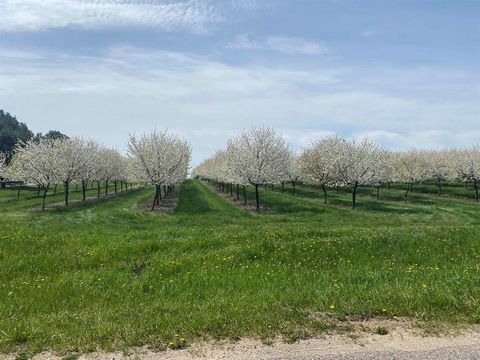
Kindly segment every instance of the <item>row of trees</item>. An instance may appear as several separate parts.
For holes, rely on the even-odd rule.
[[[65,138],[61,139],[33,139],[23,143],[18,143],[10,163],[4,170],[2,177],[16,181],[23,181],[37,186],[42,195],[42,209],[45,209],[45,201],[47,194],[52,187],[56,188],[57,184],[64,184],[65,203],[68,207],[69,201],[70,185],[74,182],[82,184],[82,200],[86,200],[87,185],[91,181],[97,181],[97,197],[100,197],[100,183],[105,181],[105,191],[108,196],[109,183],[113,183],[116,194],[118,182],[122,184],[127,181],[126,160],[118,151],[103,147],[94,141],[77,138]]]
[[[270,184],[282,184],[282,189],[285,182],[291,183],[294,195],[296,183],[300,182],[317,186],[323,190],[325,203],[327,203],[327,189],[331,187],[349,187],[352,192],[352,207],[355,208],[358,187],[369,186],[377,188],[377,196],[381,184],[396,182],[406,184],[405,201],[414,184],[426,181],[433,181],[437,184],[440,194],[442,181],[464,181],[473,183],[475,191],[475,198],[478,202],[478,188],[480,180],[480,146],[466,149],[424,150],[412,150],[393,152],[366,139],[359,141],[346,139],[336,136],[327,137],[313,143],[298,155],[291,150],[285,139],[272,129],[259,127],[245,131],[229,140],[225,149],[221,150],[194,169],[193,176],[223,184],[236,184],[238,197],[238,186],[254,185],[255,189],[257,211],[260,207],[258,186]]]
[[[166,197],[167,189],[187,177],[190,158],[190,147],[186,142],[165,132],[156,132],[140,137],[130,136],[128,155],[123,157],[117,150],[106,148],[91,140],[84,140],[80,138],[34,139],[18,143],[14,151],[10,163],[6,166],[7,155],[0,153],[0,177],[16,181],[23,181],[37,186],[42,195],[42,210],[45,210],[45,200],[49,189],[57,184],[63,184],[65,191],[65,205],[69,205],[69,189],[72,182],[81,183],[84,201],[89,181],[97,181],[97,197],[100,197],[100,183],[105,182],[105,194],[108,195],[109,184],[113,184],[115,194],[120,183],[121,190],[129,183],[150,183],[156,186],[156,192],[153,207],[161,198],[160,188],[163,184]]]
[[[47,133],[43,134],[39,132],[35,134],[30,130],[26,124],[18,121],[15,116],[11,115],[10,113],[0,109],[0,152],[7,156],[7,162],[16,145],[20,142],[25,142],[29,140],[33,140],[37,142],[43,139],[68,139],[68,136],[56,130],[49,130]]]

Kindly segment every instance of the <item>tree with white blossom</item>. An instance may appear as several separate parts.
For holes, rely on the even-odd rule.
[[[65,192],[65,206],[69,206],[69,191],[70,183],[75,180],[80,180],[85,168],[89,166],[89,148],[87,142],[79,138],[70,138],[68,139],[64,139],[57,141],[54,150],[56,154],[55,161],[55,177],[57,181],[63,183]]]
[[[259,188],[260,185],[277,183],[286,177],[287,169],[287,164],[289,157],[289,150],[286,141],[282,136],[278,135],[273,128],[255,127],[241,133],[241,134],[232,138],[228,141],[227,152],[229,160],[229,164],[235,176],[247,182],[255,187],[256,201],[256,210],[260,211]]]
[[[453,175],[450,177],[460,179],[463,181],[468,181],[473,183],[475,192],[475,201],[479,201],[480,172],[480,145],[479,145],[466,149],[456,150],[452,150],[451,157],[451,164]]]
[[[324,203],[328,203],[328,198],[327,187],[333,184],[334,180],[334,158],[332,150],[336,148],[338,143],[341,139],[335,136],[331,136],[312,143],[310,147],[304,149],[298,160],[301,179],[307,184],[321,187],[324,195]]]
[[[413,189],[413,184],[423,181],[427,178],[427,164],[423,155],[422,152],[416,149],[405,150],[394,154],[393,179],[394,181],[407,184],[407,188],[404,197],[404,202],[406,202],[409,194]]]
[[[352,190],[352,208],[356,209],[356,195],[358,187],[363,186],[370,186],[375,184],[377,176],[383,155],[383,149],[382,149],[366,138],[359,141],[342,139],[337,145],[333,151],[334,157],[334,174],[336,182],[343,186],[349,186]]]
[[[377,158],[376,171],[372,174],[371,185],[376,188],[376,194],[377,200],[380,199],[380,187],[384,184],[388,184],[392,181],[394,161],[394,156],[392,152],[387,149],[379,148],[380,153]]]
[[[45,210],[45,201],[50,185],[56,181],[56,169],[58,158],[58,153],[57,149],[60,144],[61,140],[46,140],[42,139],[38,141],[29,140],[25,143],[17,145],[8,170],[9,176],[13,178],[36,184],[42,191],[42,210]]]
[[[191,154],[191,149],[187,141],[166,132],[154,131],[148,134],[138,137],[134,135],[130,136],[128,147],[129,167],[130,177],[139,182],[148,182],[155,186],[155,195],[153,200],[152,211],[161,199],[161,185],[173,185],[184,179],[187,175]]]
[[[448,164],[451,158],[449,150],[427,150],[420,153],[423,158],[422,160],[426,165],[426,170],[425,175],[427,179],[433,181],[436,185],[438,189],[438,195],[442,194],[441,193],[442,187],[442,182],[447,180],[450,174],[451,170]]]
[[[100,145],[96,141],[90,140],[86,142],[87,157],[87,161],[83,163],[79,173],[78,180],[80,180],[82,187],[82,198],[84,202],[86,199],[86,192],[88,185],[89,181],[94,179],[96,170],[96,158],[100,149]]]
[[[6,174],[7,162],[7,157],[5,153],[1,152],[0,153],[0,181],[2,181],[2,182],[7,178]]]
[[[282,193],[284,189],[283,185],[285,181],[290,183],[292,186],[292,195],[295,196],[296,184],[301,180],[301,174],[300,161],[299,156],[290,151],[286,166],[286,170],[285,177],[282,182]]]

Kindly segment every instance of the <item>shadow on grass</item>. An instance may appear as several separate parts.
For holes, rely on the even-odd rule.
[[[63,213],[73,211],[78,211],[87,209],[100,204],[104,204],[108,202],[113,203],[117,202],[126,198],[130,196],[138,194],[139,191],[145,189],[142,187],[140,188],[131,189],[115,194],[113,193],[108,195],[104,195],[99,198],[95,197],[91,197],[84,200],[74,200],[70,201],[68,207],[61,203],[49,204],[46,210],[51,213]],[[41,212],[40,208],[38,211]]]

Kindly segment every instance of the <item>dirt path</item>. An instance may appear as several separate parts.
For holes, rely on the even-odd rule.
[[[277,360],[311,360],[316,359],[320,360],[395,359],[480,359],[480,327],[474,327],[454,335],[434,336],[424,336],[410,329],[397,329],[386,335],[379,335],[366,332],[353,335],[332,335],[301,341],[291,344],[276,341],[268,345],[256,340],[246,339],[234,343],[226,341],[196,343],[183,350],[169,350],[161,352],[154,352],[145,347],[133,349],[126,353],[104,353],[100,352],[83,355],[78,359],[87,360],[134,360],[138,359],[155,360],[190,360],[194,359],[211,360],[227,359],[232,360],[248,359]],[[57,356],[50,353],[43,353],[35,356],[34,360],[61,359],[65,356]],[[13,360],[15,356],[9,355],[3,358]]]

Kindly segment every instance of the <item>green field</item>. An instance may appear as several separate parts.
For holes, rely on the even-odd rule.
[[[187,180],[180,187],[178,205],[167,215],[143,210],[153,197],[153,189],[139,187],[101,201],[74,202],[68,209],[61,207],[63,193],[47,197],[47,212],[37,211],[41,202],[34,189],[23,189],[19,200],[15,189],[0,190],[0,352],[36,352],[47,349],[64,353],[119,349],[147,344],[154,348],[181,347],[203,338],[238,338],[244,336],[271,338],[278,335],[293,340],[332,330],[332,322],[312,315],[324,312],[340,320],[349,315],[413,317],[422,321],[469,324],[480,323],[480,205],[472,200],[472,191],[461,186],[444,186],[442,197],[435,195],[436,187],[428,185],[417,186],[405,205],[402,200],[404,190],[400,187],[382,188],[378,201],[374,189],[361,189],[357,211],[350,210],[350,194],[345,191],[330,191],[330,204],[324,205],[321,190],[299,185],[295,198],[288,192],[261,189],[261,201],[269,209],[260,214],[246,212],[215,192],[214,187],[199,181]],[[71,200],[80,199],[81,191],[71,195]],[[248,189],[248,197],[253,201],[253,189]],[[89,196],[96,197],[96,189],[90,189]]]

